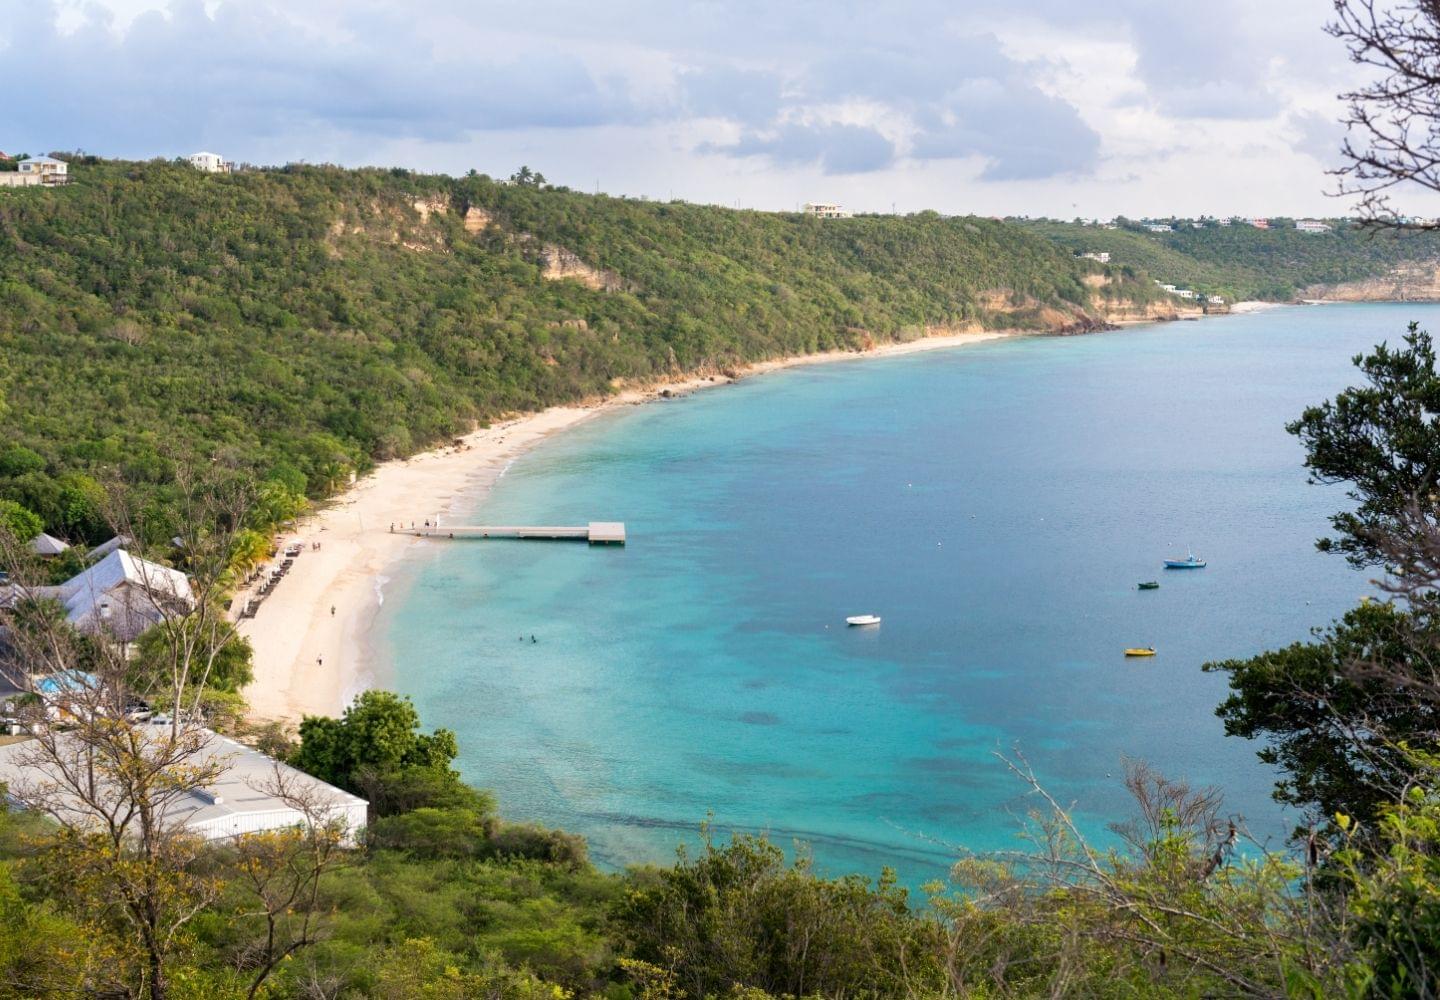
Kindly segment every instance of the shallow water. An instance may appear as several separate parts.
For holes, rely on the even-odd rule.
[[[1300,640],[1354,603],[1368,586],[1338,558],[1313,551],[1344,491],[1307,485],[1299,446],[1282,425],[1354,380],[1349,357],[1383,339],[1398,340],[1411,318],[1438,325],[1435,306],[1369,305],[1295,308],[1082,337],[1004,340],[948,351],[792,369],[675,401],[617,411],[548,441],[518,461],[477,510],[456,511],[458,520],[508,524],[625,520],[630,542],[623,550],[537,542],[433,543],[398,573],[375,625],[380,682],[413,696],[427,724],[457,730],[467,779],[498,791],[505,814],[583,832],[604,864],[667,860],[703,819],[807,841],[823,870],[874,874],[892,864],[911,885],[942,873],[959,844],[974,850],[1010,848],[1033,799],[995,754],[1020,752],[1091,834],[1127,814],[1122,761],[1140,757],[1172,775],[1217,785],[1257,832],[1281,837],[1289,821],[1268,798],[1273,776],[1254,759],[1255,745],[1225,737],[1213,711],[1226,686],[1199,664]],[[1165,573],[1159,562],[1192,546],[1208,569]],[[846,614],[883,614],[880,629],[845,629]],[[1124,646],[1155,645],[1154,660],[1124,660]]]

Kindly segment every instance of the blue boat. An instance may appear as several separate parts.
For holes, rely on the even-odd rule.
[[[1164,560],[1164,565],[1166,569],[1192,569],[1203,568],[1207,565],[1205,561],[1197,558],[1192,552],[1188,552],[1187,557],[1182,560]]]

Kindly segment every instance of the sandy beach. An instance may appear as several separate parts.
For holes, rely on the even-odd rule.
[[[278,539],[282,547],[299,542],[301,554],[253,617],[237,625],[253,646],[255,680],[246,691],[253,720],[298,720],[304,715],[337,715],[369,682],[368,632],[383,597],[383,587],[397,562],[414,546],[432,544],[389,528],[444,516],[456,499],[482,497],[515,458],[551,434],[573,426],[605,410],[727,384],[735,378],[718,376],[693,378],[629,389],[593,403],[557,407],[503,421],[472,433],[455,445],[382,465]],[[939,335],[859,352],[844,351],[782,359],[753,365],[736,374],[741,379],[802,364],[889,356],[969,345],[1016,334],[993,331]],[[243,607],[251,592],[237,594],[235,608]]]

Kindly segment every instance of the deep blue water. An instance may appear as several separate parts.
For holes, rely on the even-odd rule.
[[[1268,798],[1273,778],[1247,742],[1225,738],[1213,711],[1226,685],[1199,665],[1292,642],[1344,611],[1368,589],[1364,577],[1312,548],[1344,491],[1307,485],[1300,448],[1283,423],[1354,381],[1348,358],[1419,319],[1438,326],[1436,306],[1367,305],[1297,308],[1074,338],[1027,338],[902,357],[797,368],[671,402],[616,411],[547,442],[517,462],[488,498],[456,516],[496,523],[627,522],[630,543],[622,551],[533,542],[436,543],[425,547],[391,586],[376,627],[378,681],[413,696],[427,725],[457,730],[467,779],[497,791],[505,814],[584,832],[601,862],[666,861],[703,819],[807,841],[825,871],[873,873],[891,863],[911,885],[942,873],[957,844],[977,851],[1014,847],[1023,814],[1037,803],[994,754],[1019,750],[1090,833],[1128,814],[1122,760],[1141,757],[1170,775],[1218,785],[1256,832],[1281,837],[1289,821]],[[1204,571],[1163,573],[1159,562],[1191,547],[1210,562]],[[845,629],[843,617],[864,611],[884,615],[880,630]],[[1153,661],[1126,661],[1123,647],[1154,644]]]

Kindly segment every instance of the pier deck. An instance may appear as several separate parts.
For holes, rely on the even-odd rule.
[[[591,522],[583,526],[450,525],[402,528],[400,532],[421,537],[461,540],[500,539],[563,540],[585,541],[592,545],[624,545],[626,541],[626,530],[623,522]]]

